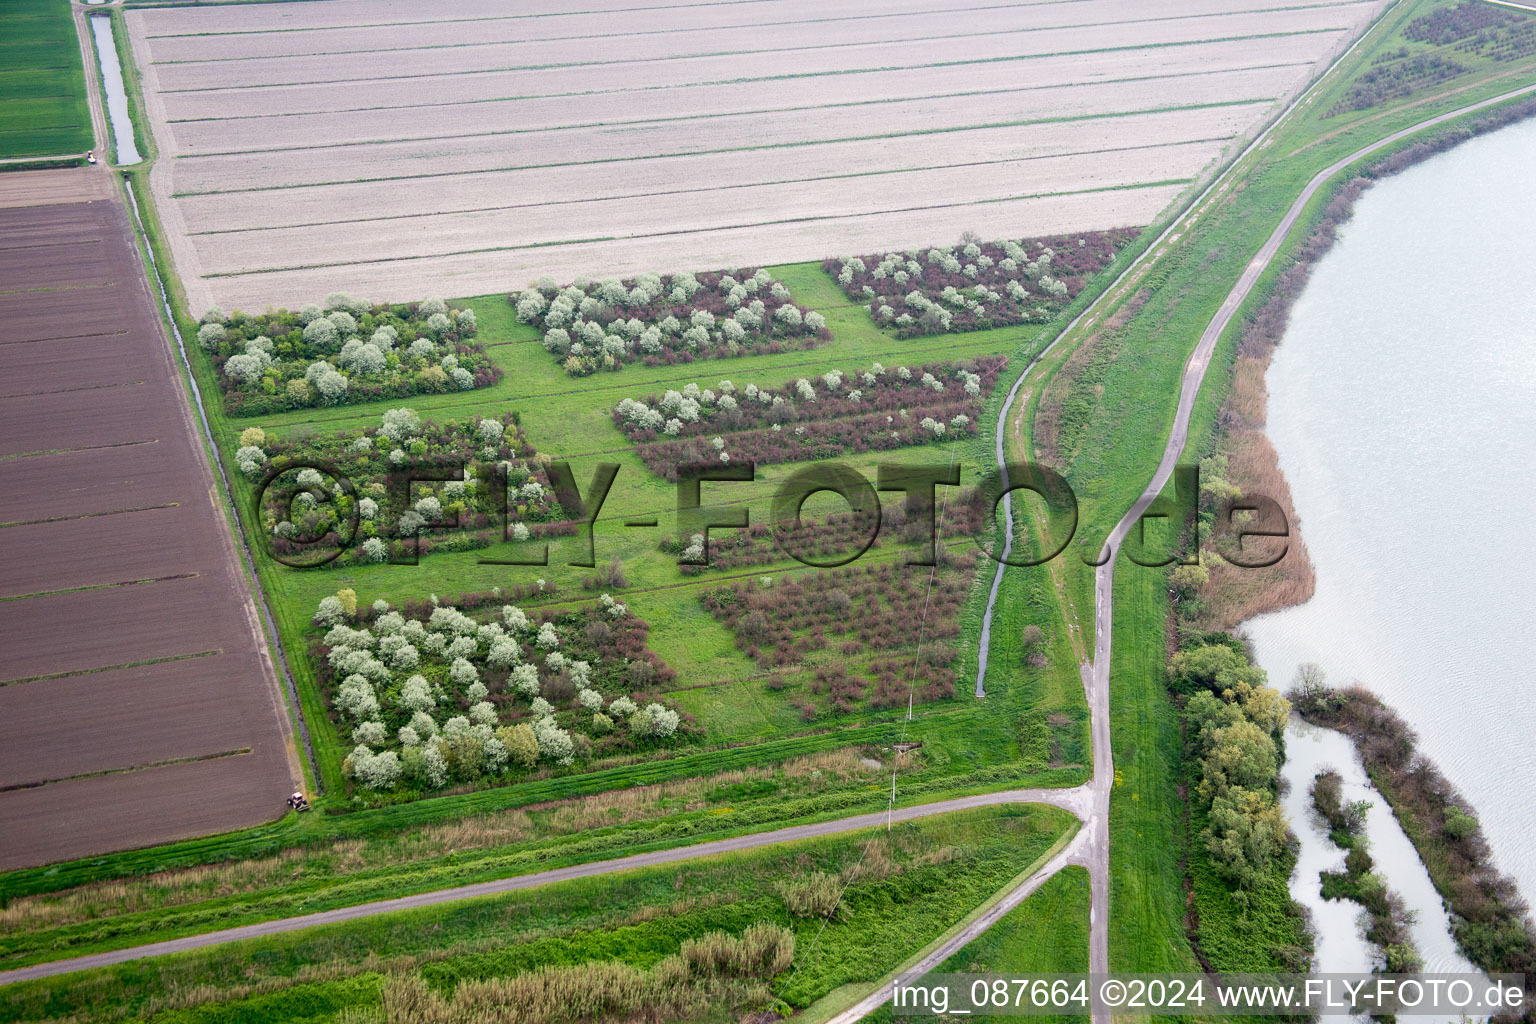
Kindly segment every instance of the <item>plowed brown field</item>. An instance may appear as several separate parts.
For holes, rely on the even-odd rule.
[[[0,212],[0,544],[6,554],[0,584],[0,869],[65,859],[253,824],[278,816],[295,777],[287,719],[227,527],[213,501],[211,476],[157,318],[124,208],[113,197],[102,171],[79,170],[32,179],[39,197],[100,199],[28,206],[22,188]]]

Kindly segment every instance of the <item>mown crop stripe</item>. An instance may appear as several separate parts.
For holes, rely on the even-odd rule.
[[[212,649],[203,651],[134,661],[95,667],[22,677],[6,680],[0,680],[0,686],[15,685],[101,673],[110,671],[156,665],[219,655],[223,653],[223,649]]]
[[[562,12],[554,14],[482,16],[478,17],[282,28],[238,29],[225,32],[146,34],[146,39],[227,38],[241,35],[264,36],[307,32],[346,31],[511,21],[545,17],[563,17],[584,14],[621,14],[631,10],[659,9],[669,11],[691,6],[727,6],[714,4],[692,5],[681,4],[654,8],[617,9],[612,11]],[[1046,1],[892,12],[869,15],[847,15],[834,18],[797,19],[796,24],[803,25],[930,16],[935,14],[950,15],[973,12],[1038,8],[1081,2],[1083,0],[1044,0]],[[783,21],[768,21],[681,29],[677,28],[630,32],[623,33],[625,37],[677,33],[683,31],[728,31],[742,29],[780,27]],[[541,37],[530,42],[547,42],[610,37],[605,35],[586,35]],[[1357,0],[1339,0],[1335,2],[1301,5],[1286,9],[1308,9],[1346,4]],[[335,51],[342,53],[363,51]]]
[[[61,515],[28,520],[0,522],[0,528],[44,524],[141,512],[174,508],[179,507],[179,501],[155,505],[130,507],[99,512]]]
[[[72,393],[83,391],[113,389],[124,387],[145,385],[146,381],[141,379],[114,383],[37,391],[8,393],[0,394],[0,398],[13,398]]]
[[[668,11],[691,8],[724,7],[765,2],[762,0],[709,0],[711,2],[653,5],[638,7],[550,12],[505,16],[508,20],[517,19],[536,19],[582,15],[615,15],[634,12],[658,10]],[[152,10],[159,8],[187,6],[187,0],[123,0],[129,9]],[[248,3],[252,0],[192,0],[192,6],[207,6]],[[1078,0],[1048,0],[1053,3],[1076,2]],[[199,35],[220,35],[236,33],[202,33]],[[400,25],[422,24],[419,22],[401,22]],[[462,20],[500,20],[496,19],[457,19]],[[290,31],[304,31],[307,29],[294,29]],[[151,38],[167,38],[167,36],[156,36]]]
[[[0,461],[4,461],[41,456],[64,454],[120,448],[134,447],[149,444],[157,444],[159,439],[143,439],[140,440],[52,449],[9,454],[0,454]]]
[[[17,289],[0,289],[0,296],[5,296],[76,291],[93,290],[115,287],[118,282],[112,281],[105,281],[97,283],[83,283],[54,286],[45,286]]]
[[[103,590],[197,578],[202,573],[190,572],[105,583],[83,585],[72,587],[7,596],[0,596],[0,603],[18,601],[41,597],[55,596],[74,593]]]
[[[754,109],[663,117],[655,116],[624,121],[592,121],[522,128],[488,129],[476,133],[435,136],[407,136],[365,139],[316,145],[287,145],[262,148],[179,155],[178,160],[294,152],[444,141],[460,139],[522,135],[711,121],[778,114],[909,103],[920,103],[930,100],[1002,95],[1050,89],[1089,88],[1112,81],[1052,85],[852,101],[841,103]],[[1119,84],[1140,80],[1194,78],[1305,65],[1283,64],[1122,80]],[[1079,120],[1107,115],[1101,114],[1083,114],[1074,116],[999,122],[1003,125],[1042,123]],[[1257,102],[1272,102],[1274,97],[1214,102],[1190,106],[1218,106]],[[925,131],[888,133],[876,137],[901,137]],[[1182,105],[1158,109],[1169,110],[1186,109]],[[312,113],[292,116],[317,116]]]
[[[6,252],[33,249],[55,248],[65,246],[94,246],[102,244],[105,240],[100,237],[71,239],[52,241],[30,241],[17,245],[6,245],[0,246],[0,251]]]
[[[125,329],[86,334],[53,336],[33,339],[19,339],[0,341],[0,345],[32,344],[55,341],[84,340],[124,335],[129,332]]]
[[[91,771],[58,778],[0,785],[0,792],[7,792],[32,789],[69,782],[113,775],[128,774],[160,768],[250,755],[254,751],[249,746],[236,749],[207,754],[182,756],[135,765]]]

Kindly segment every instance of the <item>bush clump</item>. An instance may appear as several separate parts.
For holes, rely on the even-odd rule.
[[[824,260],[823,267],[854,301],[865,303],[877,325],[891,330],[900,338],[984,329],[1022,323],[1047,323],[1073,300],[1088,280],[1111,263],[1119,249],[1137,235],[1137,229],[1127,228],[1073,235],[986,242],[966,237],[960,245]]]
[[[545,347],[571,376],[585,376],[600,369],[615,370],[638,360],[650,366],[745,355],[778,353],[789,347],[809,348],[831,337],[822,315],[792,302],[788,290],[762,268],[699,274],[642,274],[632,279],[595,282],[582,278],[561,289],[549,278],[509,297],[520,320],[543,329]]]
[[[283,309],[256,315],[209,309],[197,331],[197,343],[211,355],[229,415],[238,416],[270,414],[298,408],[346,404],[486,387],[502,376],[475,338],[477,329],[474,311],[454,309],[437,299],[414,304],[378,305],[337,293],[328,298],[325,308],[311,304],[296,312]]]

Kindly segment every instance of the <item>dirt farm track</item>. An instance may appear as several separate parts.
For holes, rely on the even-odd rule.
[[[159,155],[151,181],[192,310],[301,305],[338,289],[391,301],[497,292],[534,280],[777,263],[955,240],[962,230],[1022,237],[1147,223],[1381,9],[1381,0],[1015,0],[895,0],[875,6],[844,0],[759,0],[662,6],[631,0],[593,0],[576,13],[554,0],[335,0],[128,10],[125,17]]]
[[[212,482],[136,250],[128,217],[103,169],[0,175],[0,375],[0,638],[0,869],[60,860],[258,823],[277,816],[296,776],[286,718],[227,527],[213,501]]]

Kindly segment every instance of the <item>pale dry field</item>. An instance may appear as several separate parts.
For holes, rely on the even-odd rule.
[[[137,10],[126,13],[160,157],[151,179],[191,305],[254,309],[306,303],[338,289],[388,301],[508,290],[545,274],[561,279],[792,261],[955,240],[962,231],[1018,236],[1147,224],[1369,22],[1383,0],[1298,3],[1275,0],[1064,0],[990,4],[982,0],[896,0],[874,9],[851,1],[757,0],[660,8],[634,0],[585,1],[577,14],[547,0],[508,7],[492,0],[335,0],[331,2]]]

